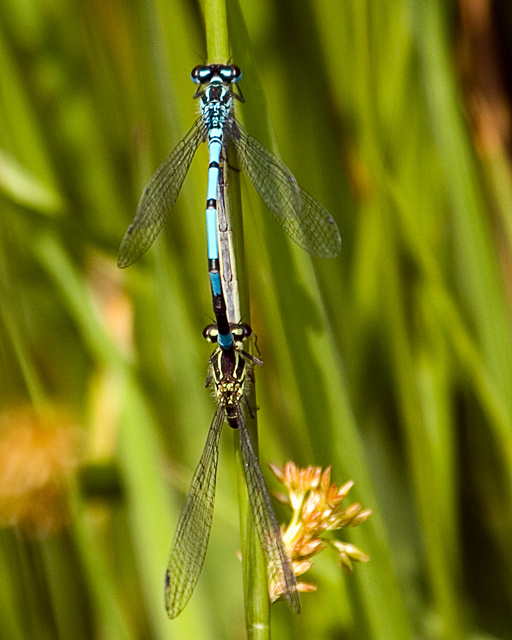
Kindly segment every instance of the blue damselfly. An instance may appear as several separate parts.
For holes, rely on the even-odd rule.
[[[195,152],[199,145],[208,139],[209,161],[206,211],[208,255],[211,286],[214,297],[221,294],[219,255],[217,239],[217,205],[220,162],[226,157],[227,139],[233,141],[239,162],[268,208],[290,238],[313,255],[329,259],[338,255],[341,244],[340,234],[334,219],[324,207],[299,185],[287,166],[269,150],[248,133],[235,118],[233,104],[235,99],[243,103],[244,99],[237,84],[243,75],[236,65],[211,64],[194,67],[191,78],[198,86],[193,98],[200,98],[201,114],[185,137],[178,144],[155,173],[141,196],[136,215],[125,235],[120,248],[117,266],[124,268],[134,263],[150,246],[161,230],[177,198]],[[223,344],[221,335],[221,345],[229,348],[232,344]]]

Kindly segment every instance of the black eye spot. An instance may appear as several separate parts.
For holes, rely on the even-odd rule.
[[[233,332],[239,341],[243,341],[244,340],[252,335],[252,331],[251,327],[247,324],[243,323],[238,325],[234,328]]]
[[[209,324],[203,331],[203,337],[209,342],[213,343],[217,342],[218,338],[218,332],[217,325],[213,324]]]
[[[199,66],[195,66],[197,67],[194,67],[191,73],[191,78],[193,82],[199,83],[199,74],[201,67]]]
[[[236,65],[230,65],[231,73],[231,82],[235,83],[239,81],[240,80],[242,76],[242,72],[240,68]]]
[[[191,80],[197,84],[203,84],[208,82],[211,76],[211,72],[209,66],[199,65],[194,68],[191,73]]]

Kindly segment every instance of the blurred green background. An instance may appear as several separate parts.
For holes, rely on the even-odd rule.
[[[327,550],[304,579],[318,584],[318,592],[302,596],[303,614],[295,617],[281,602],[273,608],[273,637],[280,639],[512,639],[512,339],[510,305],[512,212],[510,87],[512,12],[508,2],[358,0],[228,0],[232,60],[242,68],[245,102],[236,113],[249,131],[279,153],[302,185],[333,213],[342,234],[342,255],[333,261],[314,260],[289,242],[243,178],[244,220],[252,324],[266,366],[257,373],[261,463],[271,489],[279,489],[265,462],[331,465],[335,482],[356,481],[350,496],[374,514],[348,538],[373,558],[347,578]],[[0,12],[0,636],[8,640],[245,638],[232,432],[224,427],[215,519],[205,569],[190,604],[177,621],[168,621],[163,604],[163,574],[178,515],[216,405],[203,384],[211,348],[200,336],[211,315],[204,218],[207,154],[201,147],[162,235],[144,258],[124,273],[115,266],[118,247],[150,175],[198,117],[189,71],[207,58],[201,4],[176,0],[2,0]]]

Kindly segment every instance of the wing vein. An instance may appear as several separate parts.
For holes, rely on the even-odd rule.
[[[175,203],[180,191],[194,155],[200,143],[205,140],[207,133],[206,125],[201,115],[187,134],[178,144],[156,171],[145,189],[140,199],[135,217],[122,240],[118,260],[118,267],[123,268],[128,267],[141,257],[149,248],[163,227],[170,212]]]
[[[248,490],[252,516],[263,550],[271,580],[278,588],[278,592],[282,593],[294,612],[299,613],[301,608],[299,595],[297,589],[297,581],[283,543],[280,528],[277,521],[253,445],[243,416],[240,414],[238,421],[240,444],[245,478]]]
[[[218,466],[219,441],[224,421],[224,409],[219,406],[213,418],[202,455],[193,477],[189,493],[181,513],[174,539],[172,544],[167,567],[165,597],[167,611],[171,619],[177,617],[187,604],[196,585],[203,567],[210,535],[214,509],[217,466]]]

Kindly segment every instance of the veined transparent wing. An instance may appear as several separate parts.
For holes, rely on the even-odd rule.
[[[264,479],[252,443],[243,415],[241,413],[237,420],[243,466],[253,518],[263,550],[272,582],[276,584],[294,612],[300,613],[301,609],[300,598],[297,589],[297,581],[290,562],[285,550],[281,534]]]
[[[224,409],[219,406],[213,418],[202,455],[194,474],[190,490],[183,508],[171,549],[166,574],[165,601],[168,614],[171,619],[177,617],[189,601],[203,567],[209,540],[214,509],[219,442],[225,416]]]
[[[178,144],[157,170],[144,190],[139,202],[136,215],[132,223],[129,227],[122,241],[117,264],[121,269],[130,266],[147,251],[163,227],[171,209],[175,203],[194,155],[200,143],[206,139],[207,128],[200,116],[185,137]]]
[[[233,117],[226,123],[226,132],[234,142],[240,162],[256,190],[274,217],[291,239],[311,254],[323,258],[332,258],[338,255],[341,247],[341,240],[338,228],[334,220],[325,207],[300,186],[286,165],[261,143],[245,131],[241,124]]]

